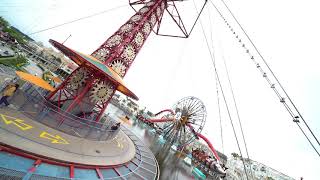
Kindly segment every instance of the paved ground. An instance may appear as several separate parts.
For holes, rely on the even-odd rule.
[[[65,161],[83,164],[96,165],[111,165],[122,164],[127,162],[134,158],[135,154],[135,147],[133,143],[126,134],[121,131],[119,133],[115,138],[109,141],[91,141],[66,134],[48,127],[42,124],[32,120],[25,116],[21,113],[11,108],[4,107],[0,109],[0,142],[26,151],[60,160]]]
[[[160,180],[189,180],[196,179],[192,173],[193,167],[185,163],[184,158],[179,158],[175,151],[174,151],[168,146],[159,141],[159,135],[156,134],[154,130],[145,124],[134,122],[132,127],[132,131],[141,139],[146,146],[148,146],[155,156],[159,164],[160,172]]]

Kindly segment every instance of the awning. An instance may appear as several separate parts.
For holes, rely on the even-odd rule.
[[[31,74],[20,71],[16,71],[16,73],[19,77],[25,81],[29,82],[44,89],[51,91],[53,91],[56,89],[53,87],[47,82],[41,78],[38,77]]]
[[[115,89],[126,95],[136,100],[140,99],[131,91],[127,88],[123,81],[121,77],[109,67],[104,64],[100,61],[92,56],[84,54],[81,53],[71,49],[58,42],[51,39],[48,41],[55,47],[72,60],[79,65],[81,65],[85,63],[86,65],[98,70],[102,73],[106,75],[112,82],[116,84],[117,88]]]

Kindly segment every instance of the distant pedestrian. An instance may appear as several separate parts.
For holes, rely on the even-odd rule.
[[[120,129],[120,127],[121,123],[119,122],[117,123],[116,123],[113,125],[112,125],[110,129],[112,130],[110,131],[109,132],[109,136],[108,134],[107,140],[112,139],[117,135]]]
[[[7,98],[13,96],[13,95],[17,90],[19,87],[19,85],[17,84],[9,84],[4,90],[2,94],[2,98],[0,100],[0,106],[3,102],[4,103],[6,107],[7,106],[9,105],[9,101],[8,103]]]
[[[121,123],[119,122],[115,124],[111,127],[111,130],[116,131],[118,129],[119,129]]]

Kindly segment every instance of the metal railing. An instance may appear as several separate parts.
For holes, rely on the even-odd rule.
[[[159,179],[160,171],[158,163],[154,155],[144,144],[139,138],[139,137],[134,134],[129,128],[125,126],[121,126],[122,131],[123,130],[136,146],[136,157],[138,156],[139,163],[135,165],[137,165],[137,168],[133,170],[129,173],[127,175],[121,176],[127,179],[137,179],[135,178],[142,179],[150,179],[157,180]],[[144,168],[143,166],[147,166],[149,167],[153,166],[156,167],[152,170]],[[143,160],[146,157],[150,159],[149,163]]]
[[[26,172],[23,172],[10,169],[2,168],[0,166],[0,179],[9,180],[20,180],[25,176]]]
[[[116,121],[110,118],[104,119],[104,123],[96,122],[91,120],[78,117],[70,113],[66,112],[48,100],[44,97],[48,92],[29,83],[25,83],[22,87],[17,95],[11,100],[18,110],[34,120],[35,120],[50,127],[68,134],[71,135],[82,138],[99,141],[104,141],[112,139],[116,136],[120,129],[114,130],[111,129],[112,125],[114,125]]]
[[[136,148],[135,159],[138,161],[131,160],[119,167],[101,168],[97,166],[93,166],[84,169],[88,170],[88,174],[97,168],[99,168],[101,172],[105,174],[103,180],[115,180],[126,179],[131,180],[138,179],[159,180],[159,166],[156,159],[152,153],[143,143],[130,129],[125,126],[121,126],[121,130],[126,133],[133,142]],[[65,170],[70,168],[68,165],[64,166],[65,165],[57,166],[60,168],[52,168],[61,176],[54,176],[53,173],[47,174],[48,169],[44,169],[44,167],[47,167],[46,164],[50,164],[55,160],[48,162],[44,161],[40,164],[35,172],[30,172],[27,170],[31,168],[24,167],[19,170],[12,169],[12,166],[6,167],[7,166],[2,167],[0,162],[0,179],[21,180],[21,179],[40,180],[67,180],[71,179],[75,180],[86,179],[96,179],[100,178],[93,175],[86,178],[80,178],[77,173],[80,172],[76,170],[84,170],[82,168],[75,166],[75,177],[71,178],[65,177],[59,172],[65,172]],[[14,151],[9,151],[5,149],[8,153],[7,159],[3,159],[8,163],[12,165],[13,164],[20,164],[18,163],[25,164],[23,161],[29,161],[30,156],[22,156],[25,158],[18,158],[15,156],[21,156],[21,154],[14,154]],[[106,173],[111,170],[117,172],[117,175]],[[36,163],[37,157],[32,155],[31,159]],[[29,163],[33,168],[34,163]],[[54,165],[58,164],[53,163]]]

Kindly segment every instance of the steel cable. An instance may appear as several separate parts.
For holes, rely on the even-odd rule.
[[[218,83],[216,74],[215,73],[216,87],[216,94],[217,98],[218,112],[220,128],[220,132],[222,148],[223,153],[225,153],[224,150],[223,132],[222,124],[221,111],[219,95]],[[213,22],[211,19],[211,15],[209,10],[208,8],[209,18],[210,27],[210,31],[211,37],[210,35],[211,41],[212,43],[213,41],[213,37],[212,34],[213,36],[212,26],[211,22]],[[212,51],[214,48],[213,43],[212,44]]]
[[[37,31],[33,32],[27,35],[32,35],[43,32],[49,30],[63,26],[69,24],[79,21],[90,18],[96,16],[112,11],[120,8],[128,6],[129,5],[122,5],[106,10],[96,13],[83,17],[73,20],[60,24],[47,28]]]
[[[318,140],[304,119],[301,114],[293,103],[291,99],[286,92],[278,80],[273,73],[267,63],[266,65],[270,71],[273,76],[278,83],[284,93],[289,100],[291,104],[294,108],[298,114],[299,116],[294,115],[292,111],[288,105],[286,104],[284,99],[275,88],[275,84],[271,84],[271,87],[279,98],[280,98],[280,102],[282,102],[290,115],[293,117],[295,123],[296,123],[300,122],[296,119],[300,117],[303,121],[307,127],[309,131],[317,142],[320,145]],[[259,64],[259,63],[256,62],[253,56],[251,56],[251,60],[255,63],[257,67],[261,72],[268,82],[269,84],[271,83],[269,79],[267,78],[266,74],[261,68]],[[319,153],[315,147],[301,127],[299,126],[302,132],[307,139],[310,144],[319,156]],[[244,32],[247,37],[256,50],[259,55],[264,61],[265,64],[266,62],[253,43],[246,33],[247,32]],[[210,1],[212,5],[223,19],[226,21],[224,17],[221,13],[219,9]],[[240,25],[243,31],[244,31],[241,25],[238,23],[239,27]],[[239,38],[238,35],[236,36],[237,40]],[[247,48],[246,52],[249,53],[249,51]],[[229,28],[231,28],[231,27],[228,23]],[[239,39],[239,42],[241,42],[241,39]],[[232,14],[234,18],[235,18],[233,14]],[[231,13],[230,9],[229,10]]]
[[[230,122],[232,126],[233,131],[236,141],[239,152],[241,156],[242,157],[243,157],[239,142],[235,128],[233,122],[229,108],[224,92],[220,80],[217,70],[215,60],[215,56],[213,52],[211,51],[210,46],[208,42],[207,36],[206,36],[203,25],[201,20],[200,18],[200,23],[202,30],[206,43],[208,49],[210,54],[211,61],[213,65],[214,69],[222,95],[223,99],[224,99],[224,103],[225,103],[229,118]],[[248,176],[246,168],[244,161],[244,158],[241,158],[243,164],[246,177],[247,180],[248,180]],[[194,5],[196,10],[197,10],[194,0],[193,1]]]
[[[319,141],[301,114],[291,99],[282,85],[279,81],[277,77],[276,77],[274,73],[271,69],[269,65],[264,58],[251,39],[248,35],[247,33],[239,22],[230,9],[227,5],[224,0],[221,0],[224,5],[232,16],[237,23],[238,25],[244,33],[245,35],[248,39],[260,57],[263,61],[266,66],[279,85],[280,87],[283,91],[290,102],[297,112],[312,135],[317,142],[320,147],[320,143]],[[211,0],[209,1],[213,4]]]

